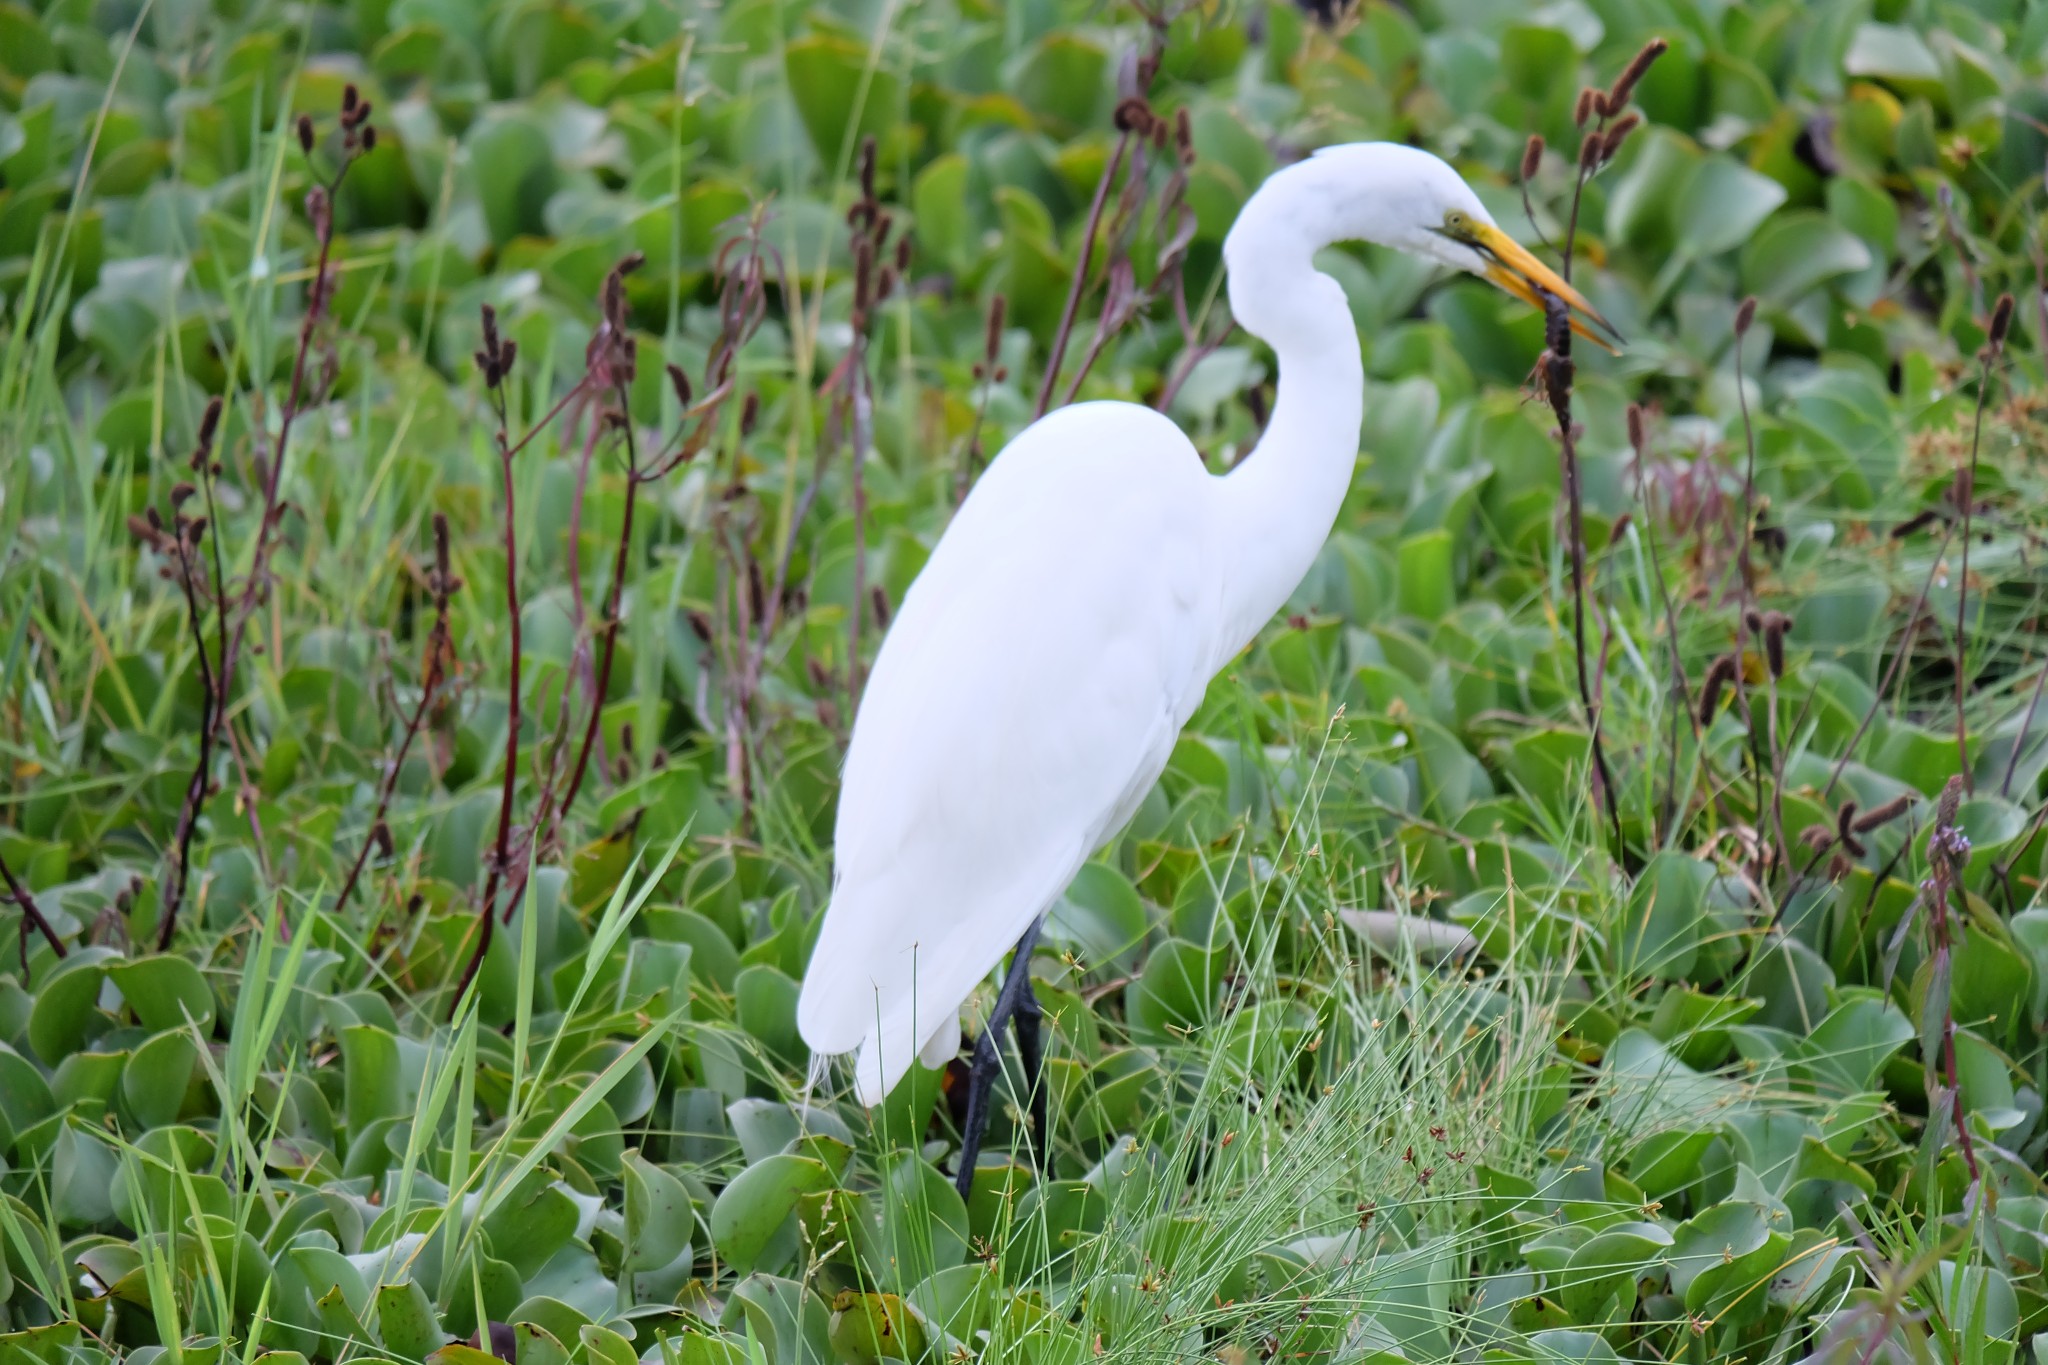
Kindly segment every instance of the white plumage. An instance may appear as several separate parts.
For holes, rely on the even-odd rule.
[[[1210,476],[1189,440],[1164,415],[1129,403],[1084,403],[1052,413],[1018,435],[992,462],[912,585],[880,650],[853,728],[836,825],[834,889],[800,995],[798,1028],[816,1054],[856,1052],[856,1087],[863,1103],[879,1102],[918,1056],[935,1066],[958,1051],[960,1006],[1145,797],[1210,679],[1285,602],[1320,549],[1350,484],[1363,405],[1359,342],[1341,288],[1312,267],[1313,252],[1336,240],[1373,240],[1485,275],[1527,299],[1541,286],[1599,319],[1571,289],[1495,228],[1469,187],[1439,159],[1403,145],[1362,144],[1329,149],[1270,178],[1246,206],[1225,245],[1232,311],[1241,326],[1273,347],[1281,372],[1276,404],[1261,443],[1229,476]]]

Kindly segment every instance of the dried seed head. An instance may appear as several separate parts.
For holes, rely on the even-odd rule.
[[[1596,129],[1586,134],[1582,142],[1578,159],[1578,167],[1581,172],[1589,174],[1598,167],[1605,144],[1604,134]]]
[[[359,102],[359,92],[357,86],[352,82],[345,85],[341,105],[341,109],[344,114],[353,114]]]
[[[1936,823],[1938,827],[1954,827],[1964,789],[1963,778],[1959,774],[1951,777],[1945,786],[1937,804]]]
[[[912,254],[913,235],[907,232],[897,242],[895,254],[895,267],[899,276],[907,277]]]
[[[1520,167],[1520,179],[1526,183],[1534,178],[1540,167],[1545,145],[1541,135],[1531,134],[1525,146]]]
[[[1827,847],[1835,838],[1834,831],[1824,824],[1815,823],[1807,826],[1801,831],[1798,837],[1799,842],[1816,852]]]
[[[1856,833],[1867,833],[1891,822],[1907,811],[1913,803],[1913,796],[1909,793],[1901,793],[1888,801],[1856,817],[1851,826]]]
[[[433,515],[432,521],[435,550],[436,570],[443,584],[448,582],[450,571],[449,528],[445,513],[437,511]]]
[[[487,302],[480,305],[481,324],[485,350],[492,353],[497,350],[499,337],[497,329],[497,317],[494,307]]]
[[[1752,295],[1744,298],[1738,307],[1734,323],[1734,331],[1737,338],[1744,337],[1753,324],[1758,305],[1756,297]]]
[[[1583,128],[1592,116],[1599,93],[1588,86],[1580,91],[1575,105],[1574,120],[1576,126]]]
[[[740,435],[745,437],[751,434],[758,420],[760,408],[760,397],[758,391],[750,391],[743,400],[740,418]]]
[[[132,538],[148,544],[156,543],[158,536],[157,530],[147,518],[137,514],[130,514],[126,519],[127,527]]]
[[[1764,614],[1762,628],[1767,660],[1773,678],[1782,678],[1784,671],[1784,639],[1793,624],[1793,618],[1780,611],[1772,610]]]
[[[1630,62],[1607,93],[1607,102],[1610,112],[1618,112],[1628,104],[1635,88],[1650,67],[1669,47],[1668,41],[1660,36],[1649,40]]]
[[[300,114],[296,124],[297,138],[303,153],[309,155],[313,150],[315,142],[314,124],[309,114]]]
[[[174,484],[170,494],[170,500],[173,507],[177,508],[196,493],[195,485],[187,481],[180,481]]]
[[[1006,296],[999,293],[992,298],[988,315],[985,342],[985,353],[991,362],[999,355],[1006,311]]]
[[[1700,720],[1703,725],[1711,722],[1717,709],[1723,689],[1734,680],[1737,670],[1737,661],[1733,652],[1717,657],[1711,665],[1703,681],[1700,702]]]
[[[1867,854],[1868,849],[1856,836],[1854,827],[1857,805],[1854,800],[1845,801],[1837,813],[1835,835],[1842,847],[1855,857],[1860,858]]]
[[[221,396],[215,395],[210,398],[202,414],[197,433],[197,444],[200,451],[209,451],[215,439],[223,407]]]
[[[1142,95],[1130,95],[1119,101],[1113,115],[1113,124],[1119,132],[1136,132],[1142,135],[1149,135],[1155,120],[1149,105]]]
[[[671,362],[666,365],[666,372],[680,407],[686,411],[691,405],[692,399],[691,384],[684,370],[677,364]]]
[[[1631,447],[1639,457],[1643,455],[1646,443],[1644,414],[1640,405],[1631,402],[1626,411],[1628,439]]]
[[[361,135],[361,147],[366,154],[375,150],[377,139],[377,128],[373,125],[363,128]]]
[[[1761,634],[1763,627],[1763,616],[1755,607],[1745,610],[1743,619],[1746,627],[1753,634]]]
[[[1940,510],[1930,508],[1922,511],[1906,521],[1898,524],[1892,528],[1888,534],[1893,539],[1902,539],[1923,529],[1934,522],[1943,519]]]
[[[381,858],[389,859],[394,853],[394,844],[390,829],[385,821],[380,819],[373,826],[371,832],[371,841]]]
[[[1604,139],[1601,158],[1603,162],[1612,161],[1625,141],[1642,122],[1641,115],[1631,112],[1623,115],[1610,127]]]
[[[1175,111],[1173,129],[1173,135],[1177,151],[1183,166],[1192,165],[1195,155],[1192,139],[1191,119],[1187,107],[1183,105]]]
[[[1987,345],[1994,356],[2003,349],[2014,313],[2014,296],[2008,292],[2001,294],[1996,302],[1987,334]]]
[[[511,373],[517,358],[518,348],[516,341],[507,338],[501,342],[499,353],[498,364],[501,379]]]

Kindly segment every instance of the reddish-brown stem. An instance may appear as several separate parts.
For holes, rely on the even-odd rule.
[[[1585,623],[1587,610],[1583,501],[1571,408],[1572,362],[1569,306],[1560,298],[1544,293],[1547,351],[1541,363],[1543,387],[1558,424],[1563,480],[1568,512],[1569,559],[1574,603],[1574,653],[1577,685],[1589,725],[1591,751],[1600,785],[1599,798],[1606,805],[1615,834],[1615,856],[1620,859],[1626,846],[1619,811],[1619,796],[1605,752],[1601,728],[1602,710],[1594,695],[1588,672]],[[1586,177],[1579,177],[1578,192],[1582,194]],[[1563,258],[1568,272],[1570,256]],[[1574,221],[1578,194],[1574,197]]]
[[[43,937],[60,960],[68,955],[66,948],[36,903],[34,897],[18,879],[6,862],[4,856],[0,856],[0,881],[4,881],[9,898],[22,910],[24,917],[20,930],[19,947],[20,959],[25,985],[28,977],[28,931],[32,925]]]
[[[1098,181],[1082,231],[1078,260],[1054,335],[1034,408],[1034,418],[1043,416],[1049,409],[1065,353],[1078,313],[1080,301],[1087,288],[1095,242],[1111,187],[1119,173],[1133,134],[1126,128],[1120,135],[1111,157]]]
[[[2000,797],[2009,797],[2012,783],[2020,756],[2025,748],[2036,712],[2043,693],[2044,684],[2048,684],[2048,664],[2044,664],[2037,673],[2037,678],[2022,719],[2022,724],[2015,739],[2003,773],[1999,791]]]
[[[362,843],[352,863],[335,905],[337,912],[348,904],[389,810],[403,765],[444,680],[443,661],[449,648],[449,596],[452,590],[446,552],[445,523],[436,515],[437,563],[433,584],[435,619],[429,634],[420,695],[407,720],[401,740],[380,788],[379,796]]]
[[[487,921],[492,917],[498,885],[509,867],[521,720],[521,624],[517,577],[517,556],[513,457],[506,426],[507,420],[503,400],[499,396],[496,441],[500,452],[503,504],[502,535],[505,561],[504,576],[510,637],[507,729],[498,831],[481,903],[481,914]],[[488,945],[488,930],[478,954]]]
[[[226,698],[207,656],[205,633],[197,587],[193,578],[190,548],[183,536],[183,527],[177,527],[178,573],[188,609],[188,622],[195,641],[202,682],[202,713],[199,731],[199,759],[189,780],[174,833],[175,861],[167,897],[181,897],[187,881],[192,836],[196,828],[197,815],[211,780],[211,767],[215,739],[220,729],[214,724]],[[177,908],[174,900],[159,921],[159,951],[167,947]]]
[[[587,724],[570,779],[556,810],[566,814],[572,807],[583,780],[594,745],[598,740],[619,629],[623,582],[628,569],[633,532],[634,509],[640,477],[637,447],[624,379],[619,380],[616,391],[627,458],[627,475],[620,531],[602,623],[603,636]]]
[[[1838,782],[1862,738],[1874,721],[1886,693],[1902,665],[1910,645],[1910,636],[1925,609],[1930,590],[1956,528],[1951,522],[1945,529],[1943,539],[1934,556],[1907,619],[1906,634],[1875,691],[1872,702],[1843,750],[1820,793],[1819,800],[1825,802]]]
[[[215,743],[228,720],[237,666],[250,623],[265,594],[274,534],[282,516],[278,499],[291,430],[305,397],[306,362],[317,330],[331,303],[330,270],[333,240],[332,200],[355,158],[352,151],[332,178],[308,193],[318,246],[306,311],[300,322],[287,397],[280,418],[279,434],[264,471],[263,496],[249,572],[232,604],[225,597],[224,575],[218,563],[218,522],[214,524],[217,587],[222,594],[216,601],[222,634],[214,700],[206,710],[201,735],[199,763],[187,785],[176,834],[177,858],[168,880],[158,924],[157,948],[165,951],[173,939],[178,915],[189,886],[189,850],[199,811],[211,782],[211,765]],[[260,850],[263,840],[255,800],[245,801]],[[209,478],[208,493],[209,513],[214,512]]]
[[[1976,498],[1976,484],[1983,415],[1991,386],[1993,353],[1988,345],[1980,361],[1980,385],[1976,398],[1967,475],[1959,475],[1957,482],[1961,506],[1961,545],[1958,578],[1954,680],[1956,739],[1960,772],[1967,791],[1975,792],[1969,755],[1966,701],[1968,678],[1968,635],[1967,611],[1972,513]]]

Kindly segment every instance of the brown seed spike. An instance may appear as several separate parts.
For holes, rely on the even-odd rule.
[[[1911,793],[1901,793],[1888,801],[1858,816],[1852,823],[1853,830],[1858,833],[1867,833],[1891,822],[1907,811],[1914,801]]]
[[[1782,612],[1773,610],[1764,614],[1762,628],[1768,664],[1773,679],[1782,678],[1784,671],[1784,640],[1793,623],[1792,618]]]
[[[1734,323],[1735,334],[1739,339],[1748,332],[1753,324],[1758,305],[1756,297],[1752,295],[1744,298],[1737,310]]]
[[[1710,667],[1703,681],[1700,703],[1700,720],[1703,725],[1711,723],[1718,706],[1722,690],[1736,677],[1737,663],[1734,653],[1720,655]]]
[[[445,513],[436,510],[433,516],[433,531],[435,542],[436,567],[445,585],[449,575],[450,562],[448,521]]]
[[[1133,95],[1119,101],[1114,112],[1113,123],[1119,132],[1135,132],[1148,136],[1153,123],[1153,115],[1143,96]]]
[[[1987,345],[1994,356],[2003,349],[2014,313],[2015,304],[2013,295],[2009,292],[2001,294],[1995,305],[1987,335]]]
[[[1533,180],[1540,168],[1545,146],[1544,141],[1539,134],[1531,134],[1525,146],[1520,167],[1520,180],[1525,183]]]
[[[1669,47],[1668,41],[1660,36],[1648,41],[1631,61],[1607,93],[1609,109],[1617,112],[1628,105],[1636,86],[1652,65]]]
[[[692,388],[686,373],[679,365],[671,362],[666,365],[666,371],[679,405],[685,411],[692,405]]]
[[[377,130],[374,125],[362,129],[361,140],[361,145],[365,154],[369,153],[374,151],[377,143]]]
[[[499,364],[501,378],[505,375],[509,375],[515,364],[518,352],[518,347],[516,341],[506,339],[501,342]]]
[[[216,437],[219,423],[223,409],[223,400],[219,395],[210,397],[199,424],[197,436],[197,444],[202,451],[210,449]]]
[[[1641,115],[1631,112],[1621,116],[1608,131],[1603,142],[1602,162],[1612,161],[1626,140],[1642,123]]]
[[[341,105],[342,113],[353,113],[359,101],[359,92],[357,86],[352,82],[345,85]]]
[[[1951,827],[1955,825],[1964,788],[1962,776],[1959,774],[1951,777],[1945,786],[1937,804],[1936,822],[1938,826]]]
[[[1630,403],[1626,411],[1628,439],[1633,451],[1640,457],[1644,454],[1646,445],[1644,414],[1640,404]]]
[[[1006,296],[998,292],[993,298],[989,310],[985,343],[985,352],[991,363],[999,355],[1005,320],[1006,306]]]
[[[313,150],[315,139],[314,126],[310,115],[301,114],[297,120],[296,129],[298,141],[303,153],[310,155]]]
[[[1582,174],[1589,174],[1598,168],[1605,145],[1604,135],[1596,129],[1585,136],[1581,146],[1578,161],[1578,167]]]
[[[1594,89],[1588,87],[1581,90],[1577,99],[1574,112],[1574,121],[1576,126],[1583,128],[1592,116],[1598,95]]]
[[[749,391],[743,402],[740,419],[740,434],[744,437],[751,434],[759,417],[760,397],[758,391]]]

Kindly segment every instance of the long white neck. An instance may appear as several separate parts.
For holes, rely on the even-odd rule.
[[[1225,587],[1219,665],[1244,647],[1294,592],[1322,548],[1351,484],[1363,411],[1363,365],[1355,325],[1341,286],[1312,266],[1313,253],[1334,241],[1366,235],[1357,228],[1374,207],[1360,198],[1373,187],[1345,157],[1325,154],[1297,163],[1268,179],[1243,209],[1224,246],[1231,308],[1239,325],[1271,347],[1279,363],[1277,398],[1262,439],[1235,469],[1216,483]]]

